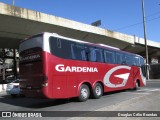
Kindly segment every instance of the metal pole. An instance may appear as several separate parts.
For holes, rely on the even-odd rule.
[[[14,7],[15,2],[16,1],[12,0],[12,4]]]
[[[16,53],[16,49],[13,49],[14,62],[14,75],[16,79],[17,77],[17,64]]]
[[[3,57],[2,55],[3,61],[3,82],[5,81],[5,75],[6,77],[5,72],[6,67],[5,64],[5,49],[2,49],[2,51]],[[5,84],[2,84],[2,90],[5,90],[4,85]]]
[[[148,81],[149,77],[149,66],[148,62],[149,64],[148,59],[148,50],[147,43],[146,30],[146,20],[144,6],[144,0],[142,0],[142,9],[143,17],[143,21],[144,35],[145,48],[146,54],[146,62],[147,68],[146,66],[146,71],[147,75],[146,73],[146,78]]]

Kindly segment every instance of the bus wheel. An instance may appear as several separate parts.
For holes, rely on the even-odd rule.
[[[101,84],[100,83],[96,83],[93,90],[93,98],[97,99],[101,97],[103,94],[103,88]]]
[[[135,88],[135,90],[138,90],[139,88],[139,83],[140,82],[136,81]]]
[[[85,101],[89,98],[90,94],[90,92],[89,88],[86,84],[82,84],[80,88],[79,93],[78,99],[80,102],[84,102]]]

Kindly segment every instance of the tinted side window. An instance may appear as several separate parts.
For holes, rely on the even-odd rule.
[[[133,64],[137,66],[140,66],[140,58],[137,56],[135,56],[134,59],[134,63]]]
[[[72,43],[71,46],[72,59],[79,60],[87,60],[86,51],[83,44],[76,43]]]
[[[103,54],[103,50],[92,47],[90,47],[89,50],[88,57],[89,61],[98,62],[104,62]]]
[[[103,50],[101,49],[96,49],[96,61],[99,62],[104,62]]]
[[[90,49],[89,47],[89,54],[88,55],[89,61],[96,62],[96,49],[91,47]]]
[[[125,56],[126,64],[129,65],[133,65],[133,56],[129,55],[126,54]]]
[[[124,54],[117,52],[116,53],[116,63],[119,64],[125,64],[125,61]]]
[[[141,56],[140,58],[140,66],[146,65],[145,64],[144,60]]]
[[[105,49],[104,54],[105,62],[107,63],[111,63],[114,64],[115,62],[115,52],[106,50]]]
[[[66,40],[60,39],[54,37],[50,37],[50,47],[51,53],[58,57],[64,58],[67,59],[71,59],[71,52],[70,45],[71,47],[71,42]]]

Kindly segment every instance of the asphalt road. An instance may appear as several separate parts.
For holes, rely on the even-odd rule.
[[[147,86],[136,91],[132,90],[128,90],[116,92],[108,93],[103,96],[99,99],[89,99],[88,101],[84,102],[78,102],[74,99],[49,100],[45,99],[36,99],[21,97],[13,98],[10,96],[5,94],[5,92],[1,92],[0,95],[0,111],[95,111],[107,110],[103,108],[106,108],[121,103],[125,104],[125,100],[127,102],[131,100],[138,99],[139,99],[140,102],[142,100],[138,98],[140,98],[147,95],[152,94],[158,91],[160,91],[160,81],[148,81],[147,84]],[[152,109],[145,109],[149,111]],[[78,116],[80,114],[79,112]]]

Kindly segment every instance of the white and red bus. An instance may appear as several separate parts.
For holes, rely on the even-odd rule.
[[[59,35],[54,33],[49,33],[45,33],[37,34],[21,42],[19,49],[20,55],[20,86],[22,94],[29,97],[33,97],[58,98],[67,98],[78,97],[79,101],[86,101],[91,95],[95,98],[100,98],[104,92],[117,91],[117,90],[130,89],[141,87],[146,85],[146,83],[144,61],[143,57],[138,55],[122,51],[118,49],[100,44],[95,44],[78,40],[65,37]]]

